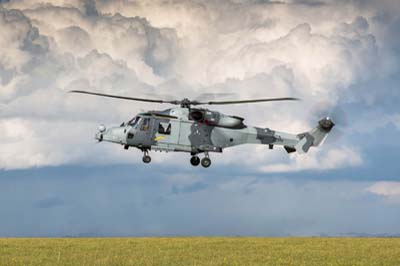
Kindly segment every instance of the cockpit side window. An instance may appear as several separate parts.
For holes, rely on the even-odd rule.
[[[171,133],[171,123],[165,122],[160,122],[158,130],[158,133],[166,135],[170,135]]]
[[[130,126],[135,127],[138,123],[140,119],[140,117],[135,117],[129,121],[128,124]]]

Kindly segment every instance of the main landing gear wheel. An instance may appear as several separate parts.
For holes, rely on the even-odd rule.
[[[190,158],[190,164],[191,162],[192,166],[198,166],[200,163],[200,158],[197,156],[192,156],[191,160]]]
[[[211,163],[211,160],[207,157],[203,158],[201,161],[201,165],[206,168],[210,167]]]

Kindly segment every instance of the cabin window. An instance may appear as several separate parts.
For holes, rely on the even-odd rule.
[[[170,135],[171,133],[171,123],[161,122],[160,122],[158,130],[158,133],[166,135]]]
[[[150,126],[150,118],[144,118],[141,127],[142,132],[143,131],[148,131]]]

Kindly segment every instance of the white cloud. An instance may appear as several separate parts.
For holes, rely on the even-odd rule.
[[[348,147],[342,147],[340,148],[312,150],[307,154],[303,155],[297,154],[291,155],[288,163],[273,164],[262,167],[261,170],[265,172],[270,172],[274,173],[283,172],[291,172],[309,170],[322,170],[320,171],[349,167],[355,167],[361,165],[363,161],[360,153]]]
[[[40,132],[43,120],[50,129],[54,122],[64,134],[63,145],[59,147],[57,138],[43,139],[39,144],[36,139],[18,139],[13,142],[14,147],[35,147],[24,152],[25,158],[16,163],[9,159],[16,155],[8,139],[1,140],[0,168],[12,168],[61,164],[87,159],[89,152],[80,152],[81,139],[68,136],[89,136],[94,123],[108,123],[119,124],[141,109],[149,109],[148,105],[85,97],[66,96],[65,91],[72,89],[86,89],[125,95],[168,94],[174,97],[191,96],[206,92],[231,91],[241,98],[277,96],[300,96],[306,100],[301,103],[222,107],[222,111],[246,117],[247,123],[295,133],[307,130],[316,124],[307,113],[314,101],[327,100],[334,105],[353,84],[368,79],[373,71],[382,76],[390,72],[384,62],[387,55],[382,25],[372,19],[379,11],[377,7],[361,7],[351,1],[308,6],[304,3],[273,4],[254,1],[233,1],[225,0],[216,2],[186,1],[79,1],[73,0],[39,1],[17,0],[3,3],[0,11],[0,124],[12,124],[19,130],[21,122],[26,132]],[[329,159],[316,159],[322,155],[314,153],[301,159],[294,158],[289,169],[315,169],[322,164],[325,169],[358,165],[362,160],[355,150],[340,149],[327,151]],[[276,169],[284,168],[284,153],[270,153],[262,147],[229,151],[221,161],[228,164],[247,159],[247,165],[273,164]],[[117,149],[104,149],[112,163],[117,160],[130,161],[126,155],[115,156]],[[44,155],[31,163],[27,158],[39,155]],[[101,161],[100,157],[92,156],[92,162]],[[49,152],[57,145],[57,153]],[[74,122],[83,126],[73,127]]]
[[[0,130],[2,134],[0,161],[0,168],[10,169],[17,168],[25,168],[46,165],[57,165],[70,162],[79,157],[79,150],[83,148],[82,145],[80,148],[68,146],[64,146],[63,139],[77,137],[72,135],[71,132],[64,132],[63,128],[66,122],[56,123],[51,123],[44,121],[32,121],[14,118],[12,119],[4,119],[0,120]],[[87,126],[74,122],[67,125],[78,129]],[[79,140],[76,138],[76,144],[79,145]]]
[[[399,182],[380,181],[375,183],[369,187],[368,186],[367,191],[373,194],[383,197],[390,203],[394,203],[399,204],[400,202],[400,182]]]

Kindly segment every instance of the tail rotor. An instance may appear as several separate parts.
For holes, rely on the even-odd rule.
[[[310,114],[313,121],[317,120],[317,121],[321,119],[330,121],[334,123],[335,127],[330,134],[325,143],[333,143],[338,141],[344,136],[344,132],[348,124],[348,118],[345,111],[341,106],[326,102],[321,102],[313,106]]]

